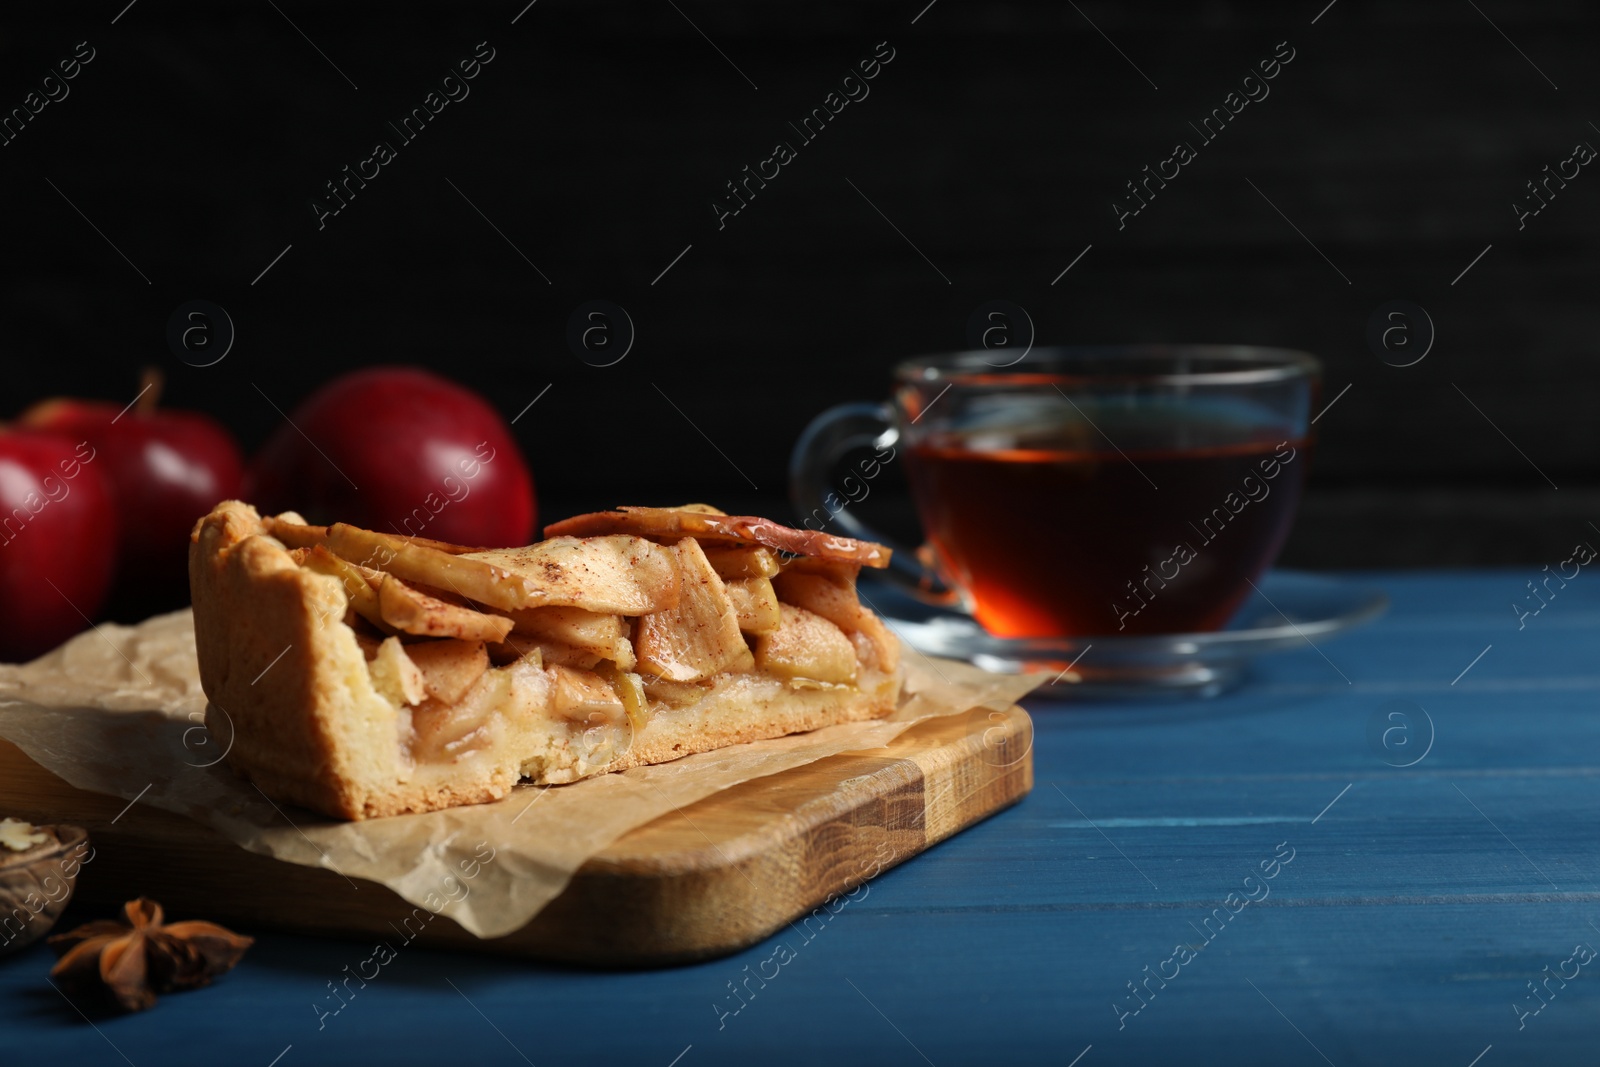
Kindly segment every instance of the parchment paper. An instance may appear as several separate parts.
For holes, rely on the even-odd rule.
[[[247,850],[384,884],[409,902],[449,917],[477,937],[496,937],[518,930],[561,892],[579,866],[623,834],[660,816],[733,785],[844,752],[881,748],[920,719],[984,709],[1004,710],[1044,679],[992,674],[955,661],[933,660],[905,647],[908,696],[889,719],[828,727],[811,733],[741,745],[555,787],[521,786],[501,802],[357,822],[333,821],[302,808],[278,806],[257,788],[235,776],[222,758],[231,739],[211,737],[202,723],[206,701],[199,682],[191,615],[186,609],[132,626],[102,625],[26,666],[0,665],[0,735],[73,786],[171,810],[214,828]]]

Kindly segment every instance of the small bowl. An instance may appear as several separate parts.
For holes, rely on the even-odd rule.
[[[79,870],[93,855],[91,850],[87,858],[73,854],[88,841],[87,831],[82,827],[67,825],[43,825],[34,828],[53,840],[23,852],[0,849],[0,957],[15,952],[42,938],[51,930],[71,900]]]

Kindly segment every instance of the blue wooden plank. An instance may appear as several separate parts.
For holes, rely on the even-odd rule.
[[[1491,1043],[1503,1054],[1490,1063],[1580,1062],[1600,1022],[1600,986],[1589,973],[1558,987],[1538,1015],[1519,1020],[1511,1005],[1531,999],[1526,986],[1568,957],[1575,941],[1598,941],[1577,912],[1542,904],[1296,908],[1265,903],[1245,910],[1205,941],[1183,911],[906,913],[847,908],[809,942],[785,935],[733,958],[641,976],[570,972],[419,950],[405,953],[321,1027],[312,1003],[360,950],[301,938],[273,938],[260,944],[249,966],[206,993],[172,997],[149,1015],[100,1021],[103,1038],[37,985],[8,997],[7,1014],[28,1017],[24,1035],[8,1021],[4,1041],[29,1055],[14,1062],[118,1062],[106,1038],[135,1064],[266,1063],[292,1044],[283,1062],[520,1062],[615,1062],[667,1063],[689,1045],[693,1063],[920,1063],[919,1051],[936,1065],[1018,1062],[1063,1064],[1092,1044],[1091,1063],[1316,1064],[1324,1054],[1335,1064],[1466,1063]],[[1159,972],[1180,942],[1203,946],[1164,987],[1153,979],[1139,1001],[1127,987]],[[780,941],[794,946],[786,964],[761,972]]]
[[[1035,703],[1037,791],[1025,802],[874,881],[864,897],[729,959],[655,972],[610,975],[408,948],[333,1016],[328,988],[367,954],[362,945],[265,933],[242,968],[208,991],[170,997],[152,1013],[85,1024],[42,979],[51,957],[41,947],[0,963],[0,1063],[169,1063],[306,1064],[340,1062],[547,1062],[730,1063],[1071,1063],[1324,1064],[1574,1062],[1591,1060],[1600,1014],[1600,961],[1572,964],[1578,943],[1600,948],[1600,841],[1591,816],[1600,797],[1600,681],[1591,653],[1600,631],[1600,582],[1575,581],[1520,631],[1507,599],[1537,572],[1376,576],[1394,595],[1393,613],[1369,629],[1261,662],[1252,686],[1215,701],[1160,705]],[[1403,699],[1428,712],[1434,744],[1414,767],[1391,766],[1423,751],[1375,743],[1370,723]],[[1494,648],[1454,685],[1457,674],[1488,644]],[[1284,842],[1294,858],[1266,874]]]
[[[1517,777],[1424,775],[1405,779],[1281,780],[1248,783],[1190,780],[1180,785],[1186,803],[1180,809],[1152,790],[1138,791],[1123,784],[1070,786],[1074,809],[1047,782],[989,833],[962,835],[939,847],[938,862],[913,863],[895,874],[913,884],[902,905],[909,910],[1104,908],[1110,910],[1218,903],[1272,856],[1280,841],[1297,851],[1294,882],[1251,891],[1283,904],[1404,901],[1461,898],[1600,900],[1600,835],[1577,831],[1577,821],[1554,791],[1600,793],[1600,769],[1588,774]],[[1312,820],[1348,783],[1352,788],[1314,826]],[[973,897],[976,885],[1005,888],[1001,896]]]

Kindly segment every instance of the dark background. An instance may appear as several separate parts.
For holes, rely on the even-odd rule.
[[[1207,341],[1292,345],[1325,360],[1325,400],[1352,386],[1322,420],[1313,481],[1285,562],[1318,566],[1550,562],[1566,557],[1600,514],[1594,292],[1600,178],[1588,168],[1520,232],[1511,204],[1581,140],[1600,145],[1595,102],[1600,16],[1592,3],[1325,1],[1241,4],[891,2],[729,3],[716,0],[330,5],[109,0],[6,12],[0,47],[0,108],[10,109],[81,40],[98,55],[0,156],[7,250],[0,322],[10,414],[52,392],[132,399],[142,365],[166,370],[168,402],[213,411],[254,448],[281,420],[261,392],[286,411],[339,370],[381,362],[424,363],[485,392],[509,419],[551,387],[515,426],[539,481],[544,518],[592,505],[701,499],[785,513],[786,452],[805,422],[833,402],[884,397],[892,364],[911,355],[964,347],[969,314],[988,299],[1014,300],[1032,315],[1040,342]],[[1120,233],[1110,203],[1145,164],[1153,165],[1283,40],[1297,52],[1270,88]],[[710,202],[885,39],[896,57],[817,140],[720,232]],[[320,231],[308,203],[432,88],[483,40],[496,54],[469,88]],[[228,309],[238,340],[221,364],[194,369],[167,351],[165,323],[177,305],[199,297]],[[1384,365],[1363,339],[1369,314],[1394,298],[1425,306],[1439,334],[1427,359],[1406,369]],[[581,363],[564,341],[568,315],[591,298],[625,306],[638,332],[627,359],[603,369]]]

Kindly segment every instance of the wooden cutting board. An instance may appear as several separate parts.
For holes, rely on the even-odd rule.
[[[1024,797],[1032,787],[1032,724],[1026,712],[1016,707],[926,720],[882,749],[833,757],[736,786],[633,830],[585,863],[563,893],[522,929],[502,938],[478,939],[441,915],[415,934],[418,943],[597,966],[651,966],[725,955],[758,941],[875,875]],[[414,907],[384,887],[363,881],[357,894],[333,871],[292,864],[244,850],[208,828],[171,812],[75,789],[0,739],[0,816],[85,826],[97,852],[79,878],[76,900],[110,907],[142,894],[160,901],[169,914],[326,935],[390,940]]]

